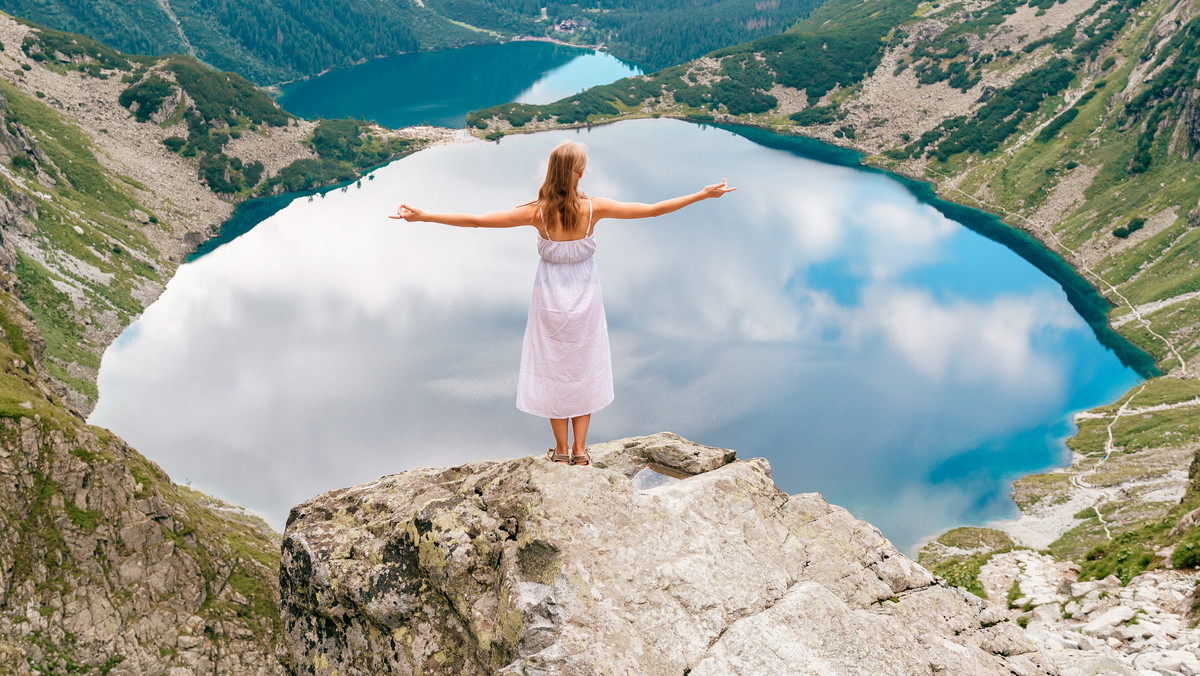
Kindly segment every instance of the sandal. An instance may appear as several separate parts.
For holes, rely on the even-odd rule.
[[[585,449],[582,455],[578,455],[572,454],[570,457],[570,464],[574,466],[590,466],[591,457],[589,451]]]
[[[551,462],[567,464],[573,464],[571,455],[566,454],[561,454],[555,453],[555,448],[549,448],[546,456]]]

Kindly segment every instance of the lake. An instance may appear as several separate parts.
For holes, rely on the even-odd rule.
[[[388,220],[401,200],[434,212],[503,210],[534,198],[550,148],[566,137],[587,143],[591,156],[581,189],[620,200],[654,202],[727,178],[739,191],[654,220],[600,222],[597,254],[611,333],[617,400],[593,417],[590,441],[667,431],[770,460],[778,486],[790,493],[817,491],[877,526],[904,551],[945,528],[1015,516],[1008,488],[1014,478],[1066,462],[1072,412],[1112,401],[1138,381],[1075,311],[1060,285],[1009,249],[957,223],[886,175],[821,162],[720,129],[667,120],[644,120],[424,150],[379,169],[357,184],[297,199],[241,237],[180,268],[160,299],[106,351],[99,377],[100,399],[90,421],[114,430],[178,480],[258,511],[280,528],[291,506],[322,492],[414,467],[543,453],[552,440],[546,421],[516,411],[514,401],[523,330],[537,255],[534,229],[477,230]]]
[[[330,72],[318,77],[282,86],[278,101],[283,108],[304,118],[351,118],[373,120],[391,128],[424,124],[462,128],[469,111],[513,101],[528,103],[549,103],[591,87],[642,73],[638,66],[608,54],[537,41],[468,46],[461,49],[403,54],[369,61],[354,67]]]

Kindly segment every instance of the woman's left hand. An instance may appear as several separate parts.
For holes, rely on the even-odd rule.
[[[394,219],[401,219],[410,222],[423,220],[424,212],[418,209],[413,208],[405,204],[401,204],[398,209],[396,215],[390,215],[389,218]]]

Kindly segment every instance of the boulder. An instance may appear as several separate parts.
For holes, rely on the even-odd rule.
[[[351,488],[326,493],[292,508],[284,538],[280,576],[283,624],[279,658],[292,672],[326,674],[607,674],[942,673],[999,674],[1057,673],[1016,626],[977,597],[937,581],[928,571],[899,553],[875,528],[812,493],[789,496],[775,486],[765,459],[735,460],[735,454],[662,434],[594,446],[592,467],[571,467],[534,456],[436,469],[416,469]],[[683,478],[638,491],[631,478],[647,467]]]

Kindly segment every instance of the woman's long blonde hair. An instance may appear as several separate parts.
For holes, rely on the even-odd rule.
[[[564,141],[553,149],[549,157],[546,178],[538,192],[538,200],[547,234],[553,226],[566,229],[572,229],[585,217],[579,205],[579,199],[586,199],[586,195],[578,190],[578,182],[587,162],[586,148],[583,144],[572,141]]]

